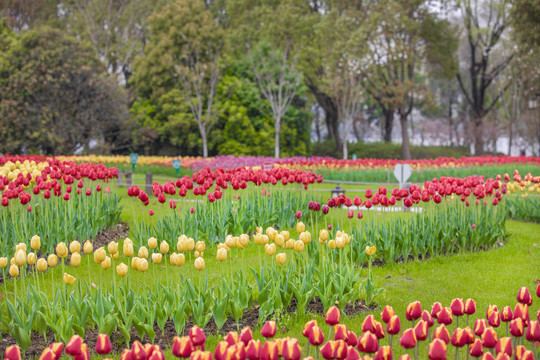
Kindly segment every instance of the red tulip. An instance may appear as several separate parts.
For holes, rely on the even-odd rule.
[[[334,359],[340,360],[344,360],[346,357],[348,353],[348,348],[347,344],[343,341],[339,340],[334,342],[336,343],[334,350]]]
[[[437,314],[437,320],[439,324],[450,325],[452,322],[453,318],[451,309],[447,307],[443,307]]]
[[[324,341],[324,335],[321,328],[316,325],[314,326],[313,326],[308,336],[309,341],[312,345],[317,346],[321,345]]]
[[[364,320],[362,324],[362,331],[365,332],[369,331],[370,332],[375,333],[376,331],[376,321],[373,315],[371,314],[364,319]]]
[[[509,322],[513,319],[513,315],[512,310],[510,306],[507,306],[503,308],[500,315],[501,315],[501,321],[505,322]]]
[[[380,322],[377,321],[376,324],[376,330],[375,334],[378,339],[381,339],[385,337],[385,334],[383,326]]]
[[[302,215],[302,212],[299,210],[298,210],[295,215],[296,219],[301,219]]]
[[[266,341],[262,346],[260,352],[260,360],[278,360],[279,358],[279,352],[277,344],[275,341]]]
[[[470,298],[465,300],[465,305],[464,303],[465,309],[465,314],[469,315],[473,315],[476,311],[476,301]]]
[[[540,341],[540,322],[538,321],[530,321],[527,331],[525,335],[526,339],[531,342],[536,342]]]
[[[536,290],[536,294],[538,298],[539,297],[540,299],[540,284],[539,282]]]
[[[348,331],[347,344],[349,346],[357,346],[358,342],[358,336],[352,331]]]
[[[463,299],[457,298],[457,299],[452,300],[450,308],[454,316],[461,316],[464,314],[465,310],[465,305]]]
[[[151,209],[149,209],[149,215],[152,216],[154,215],[154,211]]]
[[[252,360],[258,360],[260,356],[261,347],[261,343],[260,340],[250,340],[247,345],[245,350],[246,356],[247,359]]]
[[[353,210],[349,210],[347,213],[347,217],[350,219],[354,217],[354,212]]]
[[[308,337],[310,332],[314,326],[318,326],[318,324],[316,320],[311,320],[307,322],[306,323],[303,328],[302,332],[303,336]]]
[[[528,305],[519,303],[517,303],[514,309],[513,313],[513,317],[514,319],[519,318],[521,318],[525,325],[526,327],[529,322],[530,319],[528,309]]]
[[[241,332],[238,339],[246,345],[253,339],[253,335],[251,330],[250,327],[244,327]]]
[[[488,348],[494,348],[496,345],[498,341],[498,337],[495,331],[492,327],[487,327],[481,337],[482,339],[483,345]]]
[[[474,357],[479,357],[483,355],[483,348],[482,341],[479,339],[475,339],[474,343],[470,345],[469,350],[469,354]]]
[[[189,333],[189,337],[190,337],[193,344],[193,345],[198,346],[204,344],[206,340],[206,337],[202,329],[195,325],[190,329]]]
[[[431,314],[431,315],[433,318],[437,318],[437,314],[441,311],[443,307],[441,303],[439,302],[435,302],[432,307]]]
[[[96,343],[95,350],[97,353],[102,355],[110,353],[112,350],[112,345],[108,335],[106,334],[99,334]]]
[[[348,346],[347,351],[347,355],[345,359],[346,360],[361,360],[360,354],[358,352],[353,346]]]
[[[408,349],[416,347],[417,341],[414,330],[409,328],[404,331],[401,335],[400,340],[400,345],[405,348]]]
[[[393,315],[387,325],[387,332],[392,335],[395,335],[399,333],[401,329],[400,324],[400,320],[398,316],[397,315]]]
[[[334,351],[336,346],[336,342],[330,340],[323,345],[320,350],[321,354],[322,355],[324,359],[330,360],[334,359]]]
[[[458,327],[459,328],[456,328],[451,338],[451,341],[452,345],[459,348],[465,346],[467,343],[467,337],[463,329]]]
[[[73,335],[68,342],[65,347],[65,351],[68,355],[75,356],[79,355],[81,353],[82,349],[83,340],[80,336],[76,335]]]
[[[475,338],[475,334],[474,333],[469,326],[468,326],[463,329],[465,338],[466,338],[466,344],[470,344],[474,343]]]
[[[357,346],[359,351],[365,353],[375,353],[378,349],[378,341],[376,335],[368,331],[364,333],[359,337]]]
[[[264,325],[260,332],[263,337],[267,338],[271,338],[275,336],[276,332],[276,323],[273,321],[267,321]]]
[[[381,346],[375,355],[373,360],[392,360],[393,356],[392,354],[392,350],[390,346]]]
[[[20,348],[16,345],[11,345],[13,346],[8,346],[5,351],[5,354],[4,359],[7,360],[21,360],[22,358]]]
[[[193,343],[190,337],[189,336],[181,337],[175,336],[177,337],[174,337],[172,349],[172,354],[177,357],[186,358],[190,357],[194,349]]]
[[[401,355],[399,359],[400,360],[411,360],[410,355],[406,354],[402,355]]]
[[[422,313],[422,320],[423,320],[427,323],[428,327],[430,327],[434,325],[434,321],[430,313],[426,310],[425,309]]]
[[[146,360],[147,356],[147,354],[145,350],[143,345],[138,341],[135,341],[132,345],[131,352],[131,356],[133,360]]]
[[[340,321],[340,310],[335,306],[331,306],[327,311],[325,317],[325,321],[328,325],[332,326],[338,324]]]
[[[446,343],[446,344],[450,343],[450,335],[444,324],[441,324],[439,327],[435,328],[433,335],[433,338],[436,339],[440,339]]]
[[[381,317],[383,322],[387,323],[390,321],[391,317],[395,315],[395,313],[394,309],[390,306],[386,305],[381,313]]]
[[[39,358],[39,360],[56,360],[56,356],[54,352],[49,348],[45,348],[41,354]],[[7,360],[7,357],[6,358]]]
[[[520,318],[516,318],[509,323],[509,328],[511,336],[520,337],[523,335],[524,331],[524,326],[523,322]]]
[[[421,317],[422,312],[421,305],[419,301],[415,301],[409,304],[408,305],[406,311],[406,316],[407,320],[412,321],[413,321]]]
[[[487,352],[482,356],[481,360],[496,360],[495,358],[491,353]]]
[[[235,360],[245,360],[246,358],[245,347],[243,342],[240,342],[236,344],[231,346],[227,347],[226,359],[230,360],[234,359]]]
[[[497,354],[501,353],[501,352],[506,354],[509,356],[511,356],[513,352],[512,341],[513,340],[509,337],[504,337],[499,339],[497,343],[495,348]]]
[[[120,356],[119,360],[132,360],[131,351],[130,349],[124,349]]]
[[[474,328],[474,332],[477,336],[481,336],[483,333],[486,327],[487,327],[485,319],[478,319],[475,321]]]
[[[418,341],[423,341],[427,339],[428,335],[429,328],[427,322],[423,320],[420,320],[414,327],[414,329],[415,335]]]
[[[214,351],[214,358],[217,360],[226,360],[227,349],[228,349],[230,345],[229,344],[227,341],[220,341],[216,346],[215,350]]]
[[[229,344],[229,346],[235,345],[239,340],[239,336],[237,332],[235,331],[231,331],[225,336],[224,340]]]
[[[431,360],[446,360],[447,358],[447,346],[445,342],[443,340],[436,338],[430,343],[428,353],[428,358]]]
[[[501,321],[500,317],[500,313],[497,311],[492,311],[488,319],[488,324],[493,327],[497,327],[499,326]]]
[[[302,354],[301,353],[301,349],[300,347],[297,339],[293,339],[289,338],[284,342],[283,350],[283,354],[282,355],[285,360],[300,360]]]
[[[49,347],[54,353],[56,357],[56,359],[59,359],[61,356],[64,346],[64,344],[60,342],[50,343]]]
[[[527,287],[521,287],[517,295],[517,301],[522,304],[524,304],[528,306],[531,306],[532,302],[532,297]]]
[[[338,324],[334,326],[334,340],[344,340],[346,343],[348,340],[348,333],[347,326],[343,324]]]
[[[488,305],[488,307],[486,313],[486,317],[488,320],[492,312],[497,312],[499,311],[497,306],[495,305]]]

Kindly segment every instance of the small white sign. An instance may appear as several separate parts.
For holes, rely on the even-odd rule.
[[[411,169],[409,164],[396,164],[394,171],[394,174],[400,185],[400,187],[410,178],[411,174],[412,174]]]

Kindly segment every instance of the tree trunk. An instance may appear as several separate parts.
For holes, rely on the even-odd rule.
[[[200,131],[203,143],[203,157],[206,158],[208,157],[208,153],[207,138],[207,134],[205,129],[204,128],[200,128]]]
[[[343,158],[344,160],[348,159],[348,140],[345,138],[343,142]]]
[[[280,118],[276,118],[275,121],[275,158],[279,158],[280,156]]]
[[[341,148],[341,140],[339,136],[339,132],[338,125],[339,127],[338,116],[338,110],[334,100],[324,92],[319,91],[318,87],[313,84],[308,78],[307,83],[308,87],[315,97],[319,105],[324,109],[325,113],[325,121],[327,126],[328,134],[328,139],[333,139],[336,144],[336,149],[339,151]]]
[[[484,154],[483,130],[483,118],[479,117],[477,117],[474,121],[474,152],[476,156],[480,156]]]
[[[383,129],[383,136],[384,142],[389,143],[392,141],[392,133],[394,116],[394,112],[391,108],[387,110],[383,109],[384,120]]]
[[[448,109],[449,131],[450,145],[452,148],[454,145],[453,129],[454,127],[452,113],[453,98],[451,95],[450,97]]]
[[[509,124],[509,135],[508,150],[507,155],[510,156],[511,156],[511,152],[513,139],[513,123],[512,119],[510,119]]]
[[[408,130],[408,126],[407,115],[400,115],[400,120],[402,131],[402,156],[403,160],[411,160],[410,149]]]

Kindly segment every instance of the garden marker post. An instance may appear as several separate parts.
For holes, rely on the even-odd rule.
[[[405,182],[410,178],[412,172],[409,164],[396,164],[395,168],[394,169],[394,175],[398,181],[399,183],[399,187],[400,189],[404,187]],[[402,207],[403,211],[407,211],[405,207],[402,202]]]
[[[181,160],[179,159],[174,159],[176,160],[172,160],[172,166],[175,170],[177,175],[179,174],[179,170],[181,166]]]
[[[132,170],[136,169],[135,168],[135,166],[138,160],[139,155],[137,154],[139,153],[131,153],[130,156],[130,161],[132,165]]]
[[[117,186],[121,186],[123,185],[122,180],[122,172],[123,171],[119,170],[118,171]]]
[[[145,182],[145,192],[148,194],[152,194],[153,190],[152,191],[153,179],[153,173],[146,173]]]

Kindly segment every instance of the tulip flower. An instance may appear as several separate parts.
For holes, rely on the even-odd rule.
[[[204,270],[205,266],[205,262],[203,258],[201,257],[197,257],[195,260],[194,265],[196,269],[200,271]]]
[[[358,352],[353,346],[348,346],[347,350],[347,354],[345,360],[361,360],[360,354]]]
[[[406,349],[410,349],[416,347],[417,341],[415,333],[413,329],[409,328],[404,331],[401,335],[400,340],[400,345]]]
[[[298,222],[296,225],[296,230],[298,234],[300,234],[305,231],[305,226],[303,222]]]
[[[441,303],[439,302],[435,302],[432,307],[431,314],[431,315],[433,318],[437,318],[437,314],[441,311],[443,307]]]
[[[475,339],[474,343],[469,346],[469,354],[473,357],[478,357],[482,356],[484,351],[482,341],[479,339]]]
[[[514,309],[513,313],[513,317],[514,319],[519,318],[521,318],[526,326],[528,325],[530,319],[528,309],[528,305],[519,303],[517,303]]]
[[[229,344],[229,346],[235,345],[239,340],[239,336],[237,332],[235,331],[231,331],[225,336],[224,340]]]
[[[399,359],[400,360],[411,360],[410,355],[408,354],[403,354],[405,355],[401,355]]]
[[[22,266],[26,264],[27,258],[25,251],[21,250],[23,249],[18,249],[20,250],[17,250],[14,256],[15,262],[14,260],[15,265],[20,266]]]
[[[197,326],[193,326],[190,330],[189,332],[189,336],[194,346],[199,346],[205,343],[206,339],[206,337],[202,329]]]
[[[443,307],[437,314],[437,320],[439,324],[450,325],[452,322],[453,318],[451,309],[447,307]]]
[[[390,346],[381,346],[374,356],[374,360],[392,360],[392,350]]]
[[[522,319],[520,318],[516,318],[509,323],[509,330],[511,335],[515,337],[519,337],[523,336],[524,332],[524,324]]]
[[[6,257],[0,257],[0,268],[2,268],[2,269],[7,267],[8,262],[8,258]]]
[[[500,313],[497,311],[493,311],[489,316],[488,320],[488,324],[493,327],[499,327],[500,325],[501,320],[500,317]]]
[[[94,253],[94,262],[100,264],[104,261],[106,257],[106,253],[104,248],[102,247],[100,248],[98,248]]]
[[[364,320],[362,324],[362,331],[365,332],[369,331],[370,332],[375,333],[376,331],[376,321],[373,315],[369,314]]]
[[[275,341],[266,341],[262,346],[260,352],[260,360],[278,360],[279,358],[279,352],[278,347]]]
[[[482,356],[481,360],[496,360],[495,358],[491,353],[487,352]]]
[[[485,319],[477,319],[475,322],[474,327],[474,331],[475,335],[480,336],[482,335],[486,327],[487,327]]]
[[[39,360],[56,360],[57,358],[54,352],[49,348],[45,348],[41,354],[39,358]]]
[[[381,313],[381,317],[383,322],[387,323],[389,322],[391,317],[395,315],[395,313],[394,309],[390,306],[386,305]]]
[[[126,276],[128,272],[128,266],[126,264],[122,263],[116,267],[116,271],[119,276]]]
[[[104,260],[101,263],[101,265],[102,269],[106,270],[110,268],[112,263],[112,261],[110,257],[108,256],[106,256]]]
[[[276,244],[274,243],[270,244],[266,244],[265,247],[265,253],[270,256],[274,255],[276,251]]]
[[[510,306],[507,306],[503,308],[500,314],[501,320],[501,321],[506,322],[511,322],[509,321],[513,320],[513,315],[512,310]]]
[[[60,242],[56,247],[56,253],[58,257],[63,258],[67,257],[68,253],[68,250],[64,242]]]
[[[15,277],[17,277],[19,274],[19,269],[17,265],[14,264],[10,266],[9,271],[10,276]]]
[[[317,346],[321,345],[324,341],[324,335],[321,328],[316,325],[311,328],[311,329],[308,335],[308,339],[310,344],[316,346]]]
[[[427,322],[423,320],[419,320],[415,326],[414,325],[414,329],[415,335],[418,341],[423,341],[427,339],[429,333],[429,329],[428,324]]]
[[[176,336],[173,340],[172,353],[175,357],[179,357],[184,358],[190,357],[193,351],[193,344],[191,339],[189,336],[181,337]]]
[[[7,360],[22,360],[21,351],[19,347],[20,346],[14,345],[12,346],[8,346],[5,351],[4,359]]]
[[[358,342],[358,336],[352,331],[348,331],[347,340],[347,345],[349,346],[353,346],[353,347],[357,346]]]
[[[400,321],[399,317],[397,315],[393,315],[387,325],[387,329],[386,329],[389,334],[394,335],[398,334],[400,331],[401,330]]]
[[[363,353],[370,353],[368,354],[375,353],[378,349],[379,347],[377,337],[372,333],[368,331],[366,332],[365,332],[359,337],[357,346],[359,351]]]
[[[146,360],[147,356],[146,352],[143,345],[138,341],[135,341],[132,345],[131,352],[131,356],[133,360]]]
[[[280,253],[276,255],[276,262],[281,265],[283,265],[286,261],[286,257],[287,259],[286,253]]]
[[[346,358],[348,351],[348,347],[345,341],[341,340],[336,340],[338,341],[334,341],[335,345],[334,350],[334,359],[341,360],[347,359]]]
[[[321,229],[319,233],[319,241],[320,243],[324,243],[329,238],[329,234],[327,230],[325,229]]]
[[[428,358],[431,360],[446,360],[447,358],[447,346],[445,342],[443,340],[436,338],[430,343],[428,353]]]
[[[302,330],[302,333],[304,337],[308,337],[313,327],[318,326],[317,320],[309,320],[304,326]]]
[[[540,340],[540,322],[538,321],[530,321],[530,322],[525,335],[526,339],[531,342],[539,342]]]
[[[112,350],[112,345],[108,335],[106,334],[99,334],[96,343],[95,350],[97,353],[102,355],[110,353]]]
[[[144,272],[148,270],[148,267],[149,265],[147,260],[143,258],[144,259],[139,259],[137,269],[138,270],[142,272]]]
[[[325,321],[328,325],[332,326],[338,324],[340,321],[340,314],[341,316],[340,310],[335,306],[331,306],[327,311],[325,315]]]
[[[466,315],[473,315],[476,311],[476,304],[475,300],[469,298],[465,300],[464,307],[465,307],[464,311]]]
[[[498,341],[498,337],[496,332],[495,331],[492,327],[487,327],[481,337],[482,338],[483,346],[487,347],[488,348],[495,348],[496,345]]]
[[[376,248],[377,247],[373,246],[372,247],[366,246],[365,250],[367,255],[372,256],[376,253]]]
[[[517,301],[522,304],[529,306],[531,306],[532,302],[532,297],[527,287],[521,287],[517,295]]]
[[[78,241],[74,240],[69,245],[69,250],[72,254],[75,253],[79,253],[81,248],[81,244]]]
[[[82,346],[84,342],[84,341],[80,336],[76,335],[73,335],[68,342],[65,347],[65,351],[68,355],[75,356],[81,354],[82,350]]]
[[[512,341],[513,340],[509,337],[504,337],[499,339],[495,347],[495,350],[497,354],[501,353],[505,353],[509,356],[511,356],[513,352]]]
[[[540,299],[540,284],[539,282],[536,290],[536,294],[538,298],[539,297]]]
[[[458,327],[457,327],[454,332],[451,338],[451,344],[457,348],[461,348],[467,344],[467,337],[463,329]]]
[[[276,323],[273,321],[267,321],[262,328],[260,332],[262,336],[268,339],[268,338],[272,338],[275,336],[276,332]]]
[[[439,327],[435,328],[433,335],[434,340],[435,339],[439,339],[443,341],[447,344],[450,343],[450,335],[444,324],[441,324]]]
[[[344,340],[346,343],[348,340],[348,330],[346,325],[344,324],[338,324],[334,326],[334,340]]]
[[[161,263],[163,256],[161,253],[153,253],[151,257],[152,258],[152,262],[157,264]]]
[[[87,240],[84,245],[83,248],[83,250],[85,254],[89,254],[92,253],[93,249],[93,246],[91,242]]]
[[[300,360],[302,353],[297,339],[292,339],[288,338],[284,343],[282,356],[286,360]]]
[[[260,340],[250,340],[246,346],[245,351],[245,353],[246,359],[251,360],[259,360],[260,356],[261,347],[261,343]]]
[[[378,339],[381,339],[385,337],[385,332],[383,326],[380,322],[377,321],[376,324],[376,330],[375,334]]]
[[[41,240],[39,236],[37,235],[33,235],[30,242],[31,243],[31,247],[33,250],[37,250],[40,249],[41,245]]]
[[[406,316],[407,320],[414,322],[415,320],[420,318],[422,313],[421,305],[419,301],[415,301],[409,304],[408,305],[406,311]]]
[[[81,257],[79,253],[77,252],[74,253],[73,252],[70,258],[70,264],[74,267],[78,267],[81,263]]]

